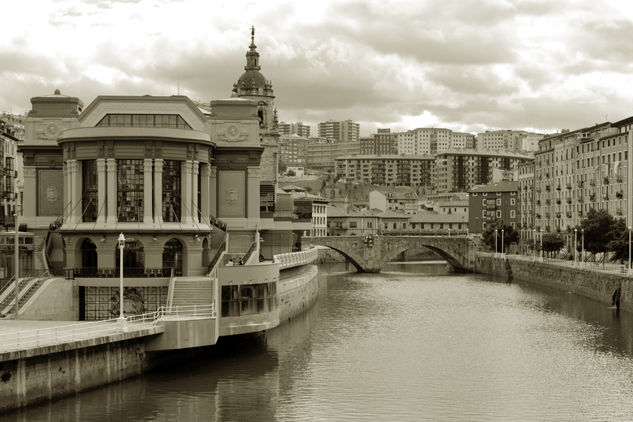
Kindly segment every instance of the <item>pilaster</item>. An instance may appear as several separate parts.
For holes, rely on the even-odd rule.
[[[198,200],[198,185],[199,165],[199,161],[193,161],[192,168],[192,204],[191,208],[192,212],[192,218],[194,223],[199,223],[198,211],[199,207]]]
[[[210,194],[209,189],[210,179],[209,164],[202,164],[200,171],[201,171],[200,183],[201,183],[200,189],[201,193],[201,202],[199,205],[201,212],[201,221],[207,223],[209,220],[209,196]]]
[[[191,208],[192,204],[192,168],[193,164],[192,160],[187,160],[182,162],[181,171],[181,222],[190,224],[193,222],[192,217],[192,212]]]
[[[106,179],[107,189],[107,214],[106,218],[108,224],[115,224],[117,221],[117,166],[116,159],[112,158],[108,158],[106,161],[107,167]]]
[[[26,217],[35,216],[36,214],[37,196],[37,189],[36,166],[25,166],[23,169],[24,178],[23,199],[23,204],[22,215]],[[65,175],[65,168],[64,166],[64,177]],[[63,204],[66,204],[65,199]]]
[[[144,190],[143,222],[146,224],[153,224],[152,189],[152,176],[153,164],[151,158],[144,158],[144,176],[143,180]]]
[[[208,191],[209,215],[214,217],[218,215],[217,202],[217,167],[209,166],[209,187]]]
[[[247,191],[245,196],[246,200],[246,218],[255,218],[259,219],[260,205],[260,187],[261,171],[260,167],[249,166],[247,169]]]
[[[105,224],[106,220],[106,199],[107,195],[106,180],[106,160],[103,158],[99,158],[96,160],[97,172],[97,185],[98,189],[97,214],[97,224]]]
[[[155,159],[154,162],[154,220],[156,224],[161,225],[163,220],[162,219],[162,183],[163,163],[163,159]]]

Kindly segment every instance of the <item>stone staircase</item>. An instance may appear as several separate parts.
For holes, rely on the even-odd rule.
[[[213,283],[211,277],[195,276],[193,277],[176,277],[173,282],[173,297],[171,303],[171,307],[179,306],[202,305],[210,305],[214,300]]]
[[[47,277],[31,278],[27,277],[19,280],[19,299],[18,301],[20,310],[44,283],[49,278]],[[15,297],[12,292],[14,291],[13,287],[9,287],[11,293],[6,296],[0,303],[0,316],[5,317],[14,311],[15,301]]]

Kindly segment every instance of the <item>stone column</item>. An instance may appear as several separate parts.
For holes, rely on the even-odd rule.
[[[106,180],[106,160],[102,158],[96,159],[97,173],[98,196],[97,205],[97,224],[105,224],[106,220],[106,199],[107,195]]]
[[[258,167],[249,166],[247,169],[247,181],[246,204],[246,218],[259,218],[260,200],[260,181],[261,169]]]
[[[81,180],[81,164],[76,160],[69,160],[68,163],[69,167],[67,177],[68,175],[68,183],[70,195],[70,199],[68,215],[69,217],[68,222],[74,224],[81,222],[82,209],[81,198],[82,189]]]
[[[37,192],[36,166],[25,166],[23,169],[24,178],[23,197],[23,216],[27,217],[30,216],[36,216]],[[65,194],[64,192],[63,204],[66,205]],[[66,175],[66,171],[64,166],[64,178]]]
[[[107,164],[107,173],[106,177],[107,191],[107,224],[115,224],[117,221],[117,166],[116,159],[112,158],[109,158],[106,160]]]
[[[63,163],[63,212],[64,224],[69,223],[72,219],[70,211],[72,199],[72,194],[70,180],[70,165],[68,160]],[[38,190],[34,188],[34,194]],[[25,193],[26,191],[26,187],[25,185]]]
[[[217,168],[209,165],[209,194],[208,198],[209,208],[209,215],[214,217],[218,215],[217,204]]]
[[[154,162],[154,219],[155,223],[159,225],[163,223],[162,216],[162,183],[163,163],[163,159],[155,159]]]
[[[190,224],[193,222],[192,217],[192,212],[191,208],[192,204],[192,167],[193,163],[191,159],[181,162],[181,222]]]
[[[198,212],[199,207],[198,200],[198,183],[199,165],[199,161],[193,161],[192,168],[192,203],[191,207],[192,213],[192,218],[194,223],[199,223]]]
[[[67,203],[65,206],[64,215],[65,213],[65,221],[69,224],[75,224],[75,215],[73,209],[74,203],[74,189],[73,178],[74,160],[67,160],[65,167],[66,170],[64,175],[65,189],[67,192]]]
[[[82,170],[82,162],[79,160],[74,160],[75,163],[74,168],[73,180],[74,182],[74,199],[75,203],[74,208],[74,213],[76,217],[76,222],[82,222],[82,218],[84,210],[82,200],[83,195]]]
[[[153,164],[151,158],[145,158],[144,161],[144,179],[143,177],[144,190],[143,221],[144,224],[153,224],[152,189],[152,176]]]
[[[209,181],[210,183],[209,174],[209,165],[205,163],[206,164],[202,164],[200,171],[201,171],[200,189],[201,193],[201,202],[199,205],[201,212],[201,219],[203,223],[207,223],[209,220]]]

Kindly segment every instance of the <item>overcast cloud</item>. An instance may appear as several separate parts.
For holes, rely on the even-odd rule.
[[[157,1],[133,0],[61,0],[53,1],[14,1],[3,5],[3,36],[0,42],[0,111],[28,112],[31,96],[50,94],[58,88],[62,93],[80,97],[87,105],[98,95],[170,95],[179,92],[201,102],[230,96],[232,87],[242,73],[250,38],[249,27],[254,24],[262,74],[272,81],[280,120],[314,124],[320,121],[350,119],[361,123],[362,136],[381,126],[397,130],[433,126],[475,132],[487,129],[532,129],[546,132],[577,128],[606,120],[613,121],[633,115],[633,10],[628,1],[448,0],[390,1],[246,1],[210,2],[206,0]]]

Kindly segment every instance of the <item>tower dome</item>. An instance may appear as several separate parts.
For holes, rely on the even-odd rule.
[[[251,43],[249,47],[249,51],[246,54],[246,66],[244,67],[245,71],[234,85],[233,90],[234,95],[240,96],[247,95],[273,96],[272,85],[260,72],[259,58],[259,54],[254,43],[254,29],[252,26],[251,31]]]

